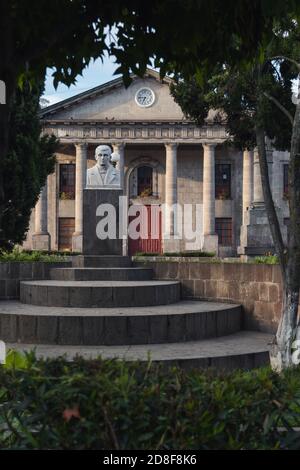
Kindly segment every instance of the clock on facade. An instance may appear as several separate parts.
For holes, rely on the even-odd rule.
[[[136,104],[142,107],[149,107],[154,103],[155,99],[155,95],[152,89],[144,87],[137,91],[135,97]]]

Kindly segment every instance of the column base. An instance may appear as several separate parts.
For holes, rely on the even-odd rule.
[[[203,244],[202,249],[203,251],[208,252],[215,253],[215,256],[218,256],[218,235],[214,234],[210,234],[206,235],[204,233],[203,240]]]
[[[37,234],[37,233],[32,235],[32,249],[38,251],[49,251],[50,249],[50,241],[51,241],[49,233],[43,233]]]
[[[72,251],[82,253],[83,249],[83,234],[74,232],[72,238]]]
[[[180,240],[176,239],[169,237],[171,238],[165,239],[163,239],[163,251],[164,253],[168,253],[172,252],[176,253],[180,252]]]

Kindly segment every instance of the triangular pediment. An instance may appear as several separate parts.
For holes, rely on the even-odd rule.
[[[168,78],[161,80],[158,73],[149,68],[143,79],[133,75],[131,85],[126,89],[123,83],[122,78],[116,79],[56,104],[48,107],[41,111],[41,118],[45,120],[65,120],[78,121],[82,120],[97,121],[154,121],[169,120],[174,121],[183,120],[183,114],[180,108],[175,102],[169,91],[169,86],[172,80]],[[154,94],[154,101],[152,105],[148,107],[143,107],[138,105],[135,100],[136,94],[141,88],[150,88]]]

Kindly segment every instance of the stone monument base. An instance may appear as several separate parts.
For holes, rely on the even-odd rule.
[[[78,233],[74,232],[72,238],[72,251],[75,252],[82,252],[83,248],[83,237],[82,233]]]
[[[245,217],[245,224],[241,225],[240,240],[240,245],[238,248],[238,255],[257,256],[262,256],[268,253],[274,253],[274,248],[266,211],[264,204],[258,204],[250,207],[247,211]],[[281,224],[281,228],[284,240],[286,237],[286,227]],[[282,223],[282,218],[280,213],[280,209],[276,209],[279,220]]]
[[[32,248],[33,250],[42,251],[49,251],[50,249],[51,244],[50,243],[50,234],[48,233],[37,233],[32,235]]]
[[[83,189],[83,235],[82,250],[85,255],[123,255],[122,250],[123,240],[118,238],[119,236],[119,197],[123,195],[122,189],[103,188],[101,189]],[[115,210],[115,229],[116,238],[110,238],[100,239],[97,233],[97,225],[99,235],[99,222],[104,219],[108,220],[107,213],[103,215],[96,215],[97,210],[101,204],[111,205]],[[111,225],[104,230],[111,229]],[[109,223],[113,223],[112,219]]]

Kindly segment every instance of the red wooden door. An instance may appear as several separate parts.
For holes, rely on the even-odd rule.
[[[58,249],[61,250],[72,250],[72,236],[75,230],[75,218],[59,218],[58,237]]]
[[[161,215],[160,206],[156,205],[146,205],[147,214],[145,222],[146,224],[146,228],[144,227],[145,232],[147,235],[147,237],[140,236],[139,238],[135,239],[131,238],[129,232],[128,243],[128,254],[131,256],[139,252],[155,253],[159,254],[162,253],[162,219]],[[129,223],[140,215],[138,213],[137,216],[129,216]],[[137,230],[141,233],[141,228],[138,226]]]

